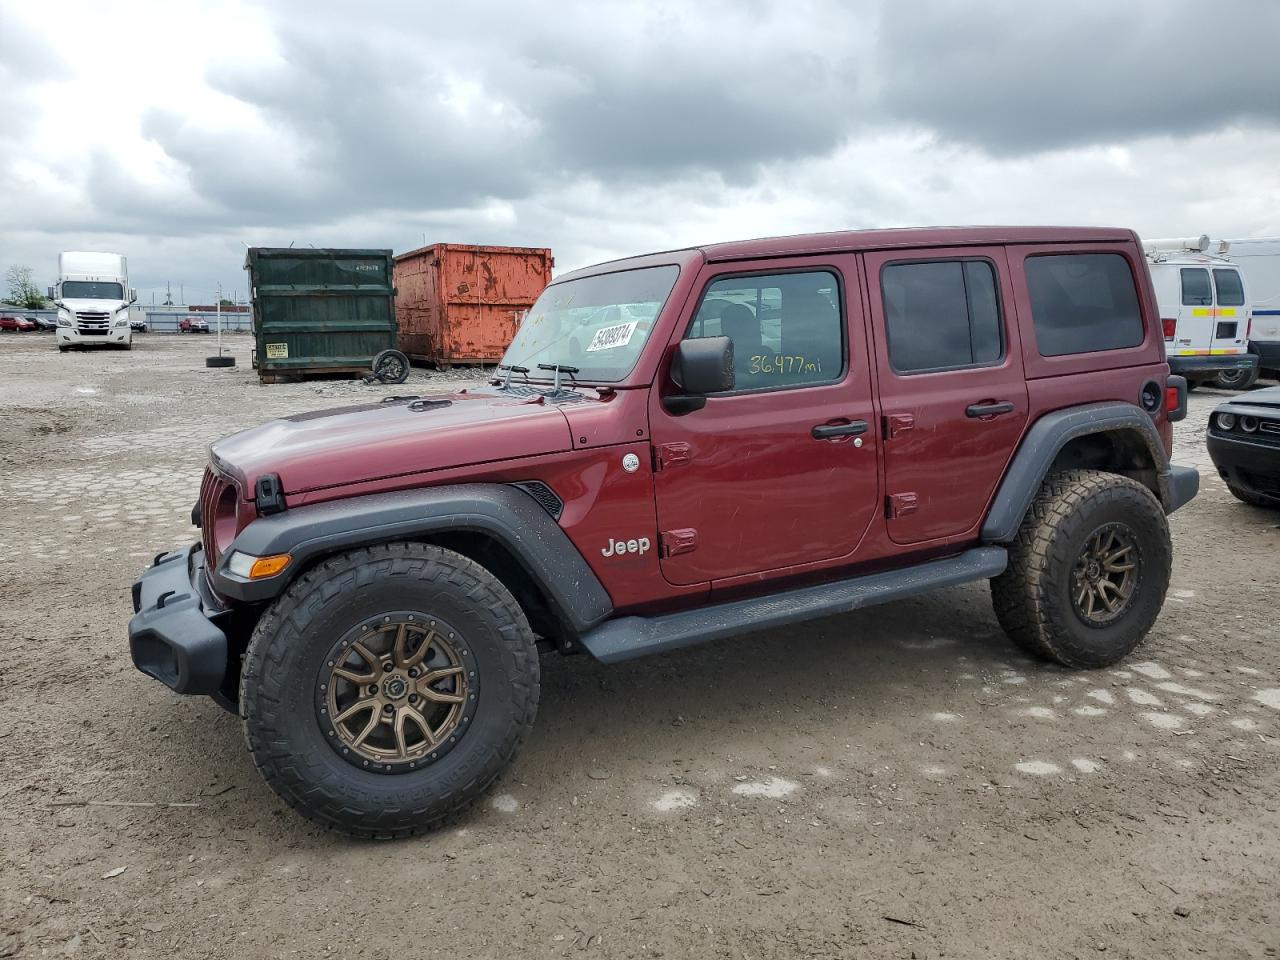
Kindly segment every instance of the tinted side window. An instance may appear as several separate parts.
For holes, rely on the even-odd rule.
[[[901,374],[996,363],[1003,357],[1003,339],[994,272],[989,261],[974,260],[886,264],[880,276],[891,367]]]
[[[1213,269],[1213,276],[1217,291],[1217,302],[1219,306],[1243,306],[1245,302],[1243,287],[1239,273],[1232,269]]]
[[[1181,280],[1182,305],[1188,305],[1199,306],[1212,305],[1213,301],[1208,270],[1201,268],[1183,268],[1180,270]]]
[[[1132,347],[1143,343],[1144,331],[1133,273],[1126,259],[1118,254],[1064,254],[1030,256],[1024,263],[1039,354],[1047,357]]]
[[[839,285],[834,273],[816,272],[721,278],[707,288],[685,339],[723,335],[733,339],[737,390],[824,383],[839,380],[843,373],[844,355]]]

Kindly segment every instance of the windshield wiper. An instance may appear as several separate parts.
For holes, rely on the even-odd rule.
[[[524,376],[527,383],[528,379],[529,368],[520,365],[500,364],[495,369],[507,371],[506,377],[502,384],[502,389],[510,389],[510,381],[512,373],[518,372]]]
[[[579,368],[564,364],[557,363],[547,364],[540,363],[536,366],[541,370],[555,371],[552,394],[557,394],[560,390],[560,376],[562,372],[568,374],[571,380],[577,381],[573,374],[579,373]]]

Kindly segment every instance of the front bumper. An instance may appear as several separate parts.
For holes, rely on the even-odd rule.
[[[1168,483],[1169,495],[1169,504],[1166,512],[1171,514],[1194,498],[1198,493],[1200,481],[1200,476],[1197,468],[1171,464]]]
[[[227,612],[208,589],[204,573],[204,555],[198,543],[183,549],[158,556],[154,564],[132,586],[132,596],[135,613],[129,623],[129,640],[132,659],[139,670],[181,694],[215,694],[220,690],[227,668],[228,644],[226,635],[211,619]]]
[[[131,341],[132,330],[128,327],[118,328],[114,327],[108,328],[103,333],[89,334],[80,333],[76,328],[57,327],[55,332],[58,345],[114,345]]]
[[[1256,371],[1259,365],[1258,357],[1251,353],[1196,356],[1171,356],[1167,357],[1171,372],[1195,380],[1213,379],[1220,372],[1244,369]]]
[[[1280,446],[1273,444],[1248,440],[1243,438],[1221,436],[1211,432],[1207,438],[1207,447],[1214,464],[1222,478],[1230,485],[1256,495],[1280,501]]]

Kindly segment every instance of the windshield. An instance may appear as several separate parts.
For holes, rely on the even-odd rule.
[[[123,291],[122,284],[114,282],[84,281],[74,281],[68,280],[63,282],[61,295],[63,299],[90,299],[123,300]]]
[[[656,319],[680,272],[677,266],[661,266],[612,273],[552,284],[542,293],[525,318],[504,357],[503,364],[529,368],[529,377],[550,378],[553,374],[538,369],[538,364],[558,364],[577,368],[575,379],[610,382],[621,380],[633,369]]]

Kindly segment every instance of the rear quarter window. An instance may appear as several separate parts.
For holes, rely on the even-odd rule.
[[[1144,342],[1144,329],[1134,275],[1127,259],[1118,253],[1036,255],[1026,258],[1024,264],[1038,351],[1043,356],[1050,357],[1134,347]]]

